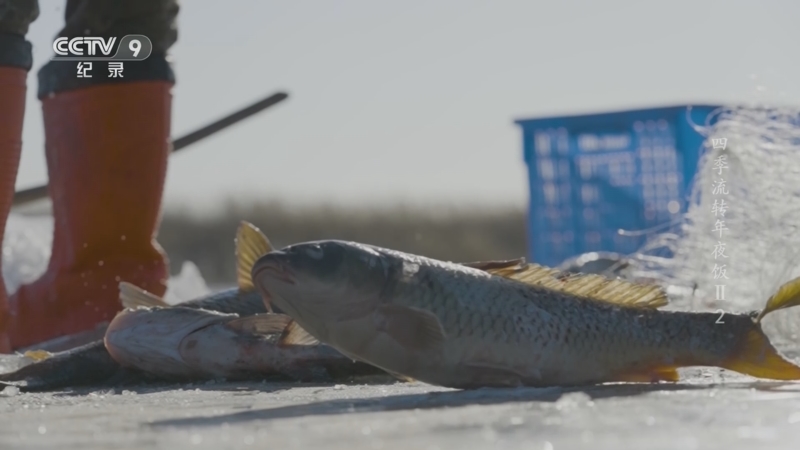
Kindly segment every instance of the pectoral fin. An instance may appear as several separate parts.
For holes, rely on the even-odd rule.
[[[471,362],[463,364],[460,369],[469,381],[461,386],[455,386],[462,388],[499,387],[517,387],[522,386],[524,377],[516,371],[510,368],[489,363]]]
[[[388,335],[397,342],[408,349],[414,351],[426,351],[431,350],[435,351],[441,349],[444,343],[445,335],[443,328],[437,316],[429,311],[415,308],[395,305],[382,305],[375,311],[379,322],[378,329]]]
[[[282,346],[295,345],[315,345],[319,344],[319,341],[311,335],[295,321],[291,320],[284,330],[278,342],[278,344]]]

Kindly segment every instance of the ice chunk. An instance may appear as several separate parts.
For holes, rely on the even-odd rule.
[[[10,373],[15,371],[34,362],[34,360],[22,354],[16,353],[11,354],[0,354],[0,374]]]
[[[20,393],[20,389],[18,387],[14,386],[7,386],[1,391],[0,392],[0,396],[11,397],[18,395]]]
[[[35,281],[46,269],[50,254],[52,240],[53,220],[51,216],[24,216],[12,213],[8,219],[2,247],[2,274],[9,294],[15,292],[21,284]]]
[[[174,304],[198,298],[209,294],[210,290],[196,265],[189,261],[185,261],[182,266],[180,273],[171,277],[169,281],[168,288],[164,300],[169,304]]]

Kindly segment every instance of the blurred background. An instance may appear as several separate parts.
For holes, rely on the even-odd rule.
[[[689,104],[736,104],[758,102],[780,105],[800,105],[800,61],[793,55],[800,33],[794,21],[800,16],[800,3],[787,0],[764,2],[699,0],[663,2],[622,1],[484,2],[461,0],[378,2],[349,0],[293,2],[184,0],[178,17],[179,38],[171,53],[177,78],[174,91],[173,136],[177,137],[274,91],[283,90],[291,96],[283,104],[192,146],[170,160],[160,241],[169,254],[175,272],[184,261],[194,261],[209,284],[225,284],[234,281],[233,238],[239,220],[246,219],[261,227],[277,245],[319,238],[346,238],[456,261],[517,257],[526,254],[529,181],[523,154],[523,135],[515,119]],[[22,159],[16,189],[46,183],[42,118],[36,95],[36,72],[52,55],[52,40],[63,22],[64,1],[40,2],[43,11],[27,36],[34,44],[35,65],[30,74]],[[25,207],[27,215],[48,211],[46,203]]]

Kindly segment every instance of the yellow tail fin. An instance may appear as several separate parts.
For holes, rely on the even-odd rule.
[[[800,368],[780,355],[757,325],[752,329],[748,331],[739,348],[732,357],[720,364],[724,368],[754,377],[777,380],[800,380]]]
[[[767,302],[765,307],[755,320],[759,323],[763,317],[773,311],[800,305],[800,276],[782,285],[772,297]]]
[[[761,329],[760,322],[765,315],[777,310],[800,305],[800,278],[796,278],[781,286],[774,295],[770,297],[764,308],[754,320],[754,327],[748,330],[737,350],[732,354],[734,355],[722,364],[724,368],[755,377],[779,380],[800,380],[800,367],[782,357],[773,346]]]

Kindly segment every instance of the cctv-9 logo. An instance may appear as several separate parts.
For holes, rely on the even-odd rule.
[[[72,38],[62,37],[57,38],[53,44],[53,49],[56,55],[51,59],[56,60],[88,61],[97,60],[141,61],[148,58],[152,52],[152,43],[148,37],[143,35],[127,35],[120,39],[113,57],[111,54],[117,39],[116,37],[105,38],[101,37],[76,37]]]

